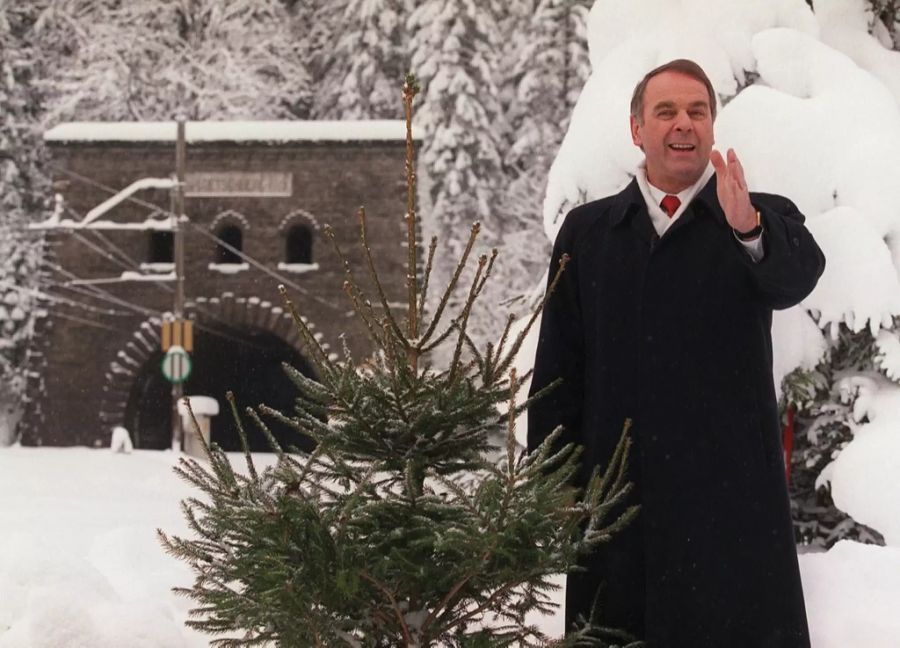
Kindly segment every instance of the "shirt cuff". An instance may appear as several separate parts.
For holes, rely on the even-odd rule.
[[[746,251],[754,263],[758,262],[764,257],[763,237],[761,233],[757,238],[751,241],[742,241],[735,236],[736,239]]]

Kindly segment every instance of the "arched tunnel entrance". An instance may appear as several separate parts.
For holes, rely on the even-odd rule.
[[[297,390],[285,373],[281,363],[286,362],[307,376],[315,377],[315,372],[299,352],[273,333],[262,330],[238,330],[230,328],[226,331],[196,331],[191,374],[184,384],[184,395],[212,396],[219,402],[220,413],[211,420],[211,440],[227,451],[241,451],[240,439],[226,397],[226,391],[233,391],[240,410],[263,403],[289,416],[293,415]],[[125,426],[131,431],[136,448],[163,449],[171,447],[171,385],[161,373],[162,351],[157,351],[148,357],[136,376],[129,395],[125,412]],[[310,440],[283,423],[263,416],[266,423],[282,447],[294,445],[306,450],[312,447]],[[251,420],[242,417],[251,452],[271,451],[268,441]]]

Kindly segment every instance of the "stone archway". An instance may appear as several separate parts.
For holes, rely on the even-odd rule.
[[[307,375],[313,375],[313,369],[302,353],[300,336],[289,314],[281,307],[255,297],[245,298],[227,292],[218,297],[196,299],[187,303],[186,312],[196,320],[194,361],[197,369],[185,385],[185,394],[210,395],[220,401],[221,414],[213,420],[213,438],[226,450],[239,450],[239,442],[224,395],[225,390],[232,389],[241,405],[257,405],[262,402],[290,413],[296,391],[280,368],[280,362],[286,361]],[[169,448],[170,392],[159,371],[162,356],[159,318],[149,318],[139,325],[130,341],[120,350],[106,372],[100,418],[108,425],[123,425],[132,432],[137,448]],[[304,445],[304,440],[285,426],[273,424],[273,432],[281,443]],[[257,451],[269,450],[263,435],[247,426],[252,449]],[[314,333],[323,348],[332,356],[320,333]],[[313,332],[316,326],[305,320]]]

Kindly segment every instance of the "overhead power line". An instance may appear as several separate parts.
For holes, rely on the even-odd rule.
[[[299,285],[287,277],[269,268],[255,258],[236,248],[203,227],[189,220],[187,224],[207,238],[214,241],[221,246],[264,273],[307,298],[332,309],[341,311],[345,310],[333,301],[311,294],[309,290]],[[118,193],[116,189],[105,184],[56,165],[50,165],[51,169],[79,181],[112,194]],[[154,203],[129,195],[122,202],[131,202],[147,209],[156,214],[172,217],[174,213],[170,210]]]

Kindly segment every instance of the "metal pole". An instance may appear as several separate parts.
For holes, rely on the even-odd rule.
[[[177,184],[174,190],[174,210],[173,237],[176,284],[174,303],[174,316],[176,325],[180,326],[184,316],[184,225],[185,215],[184,188],[186,169],[185,120],[180,116],[177,120],[176,160],[176,176]],[[172,446],[175,451],[183,449],[184,433],[177,405],[183,394],[183,387],[181,382],[175,382],[172,388]]]

